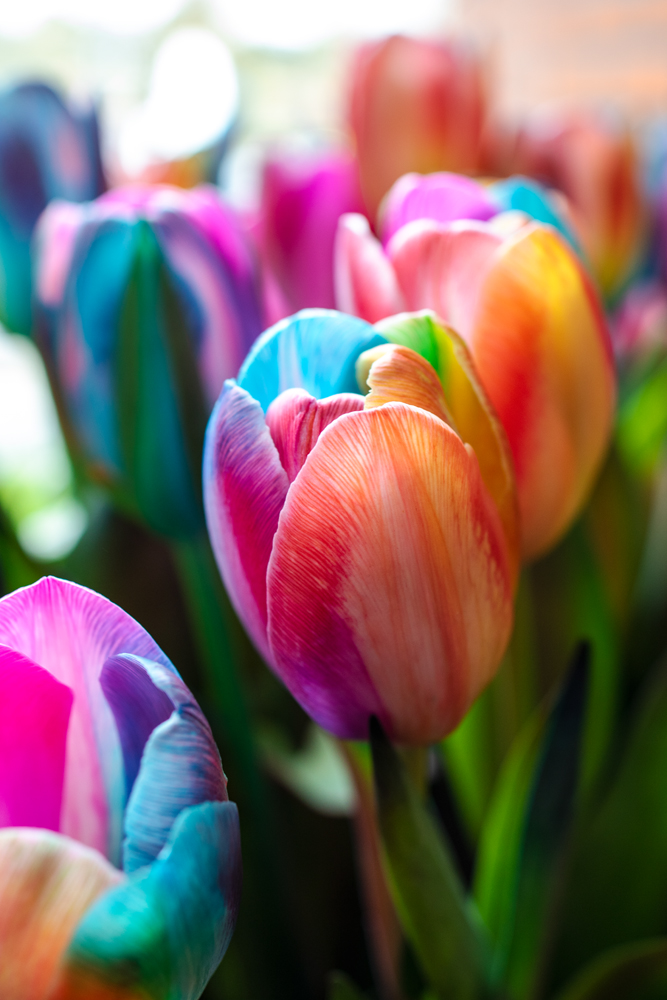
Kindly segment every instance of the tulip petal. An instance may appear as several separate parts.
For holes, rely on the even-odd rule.
[[[575,251],[581,256],[582,249],[574,234],[554,208],[549,199],[548,191],[541,185],[527,177],[516,176],[496,182],[488,188],[488,193],[497,204],[499,211],[517,210],[525,213],[536,221],[551,225],[567,240]]]
[[[0,599],[0,643],[10,647],[45,669],[57,680],[71,688],[74,698],[67,737],[67,759],[60,826],[62,832],[108,856],[112,861],[119,858],[125,783],[119,739],[113,716],[99,683],[99,676],[106,659],[119,652],[133,653],[162,663],[171,672],[175,668],[144,629],[121,609],[103,597],[81,586],[49,577]]]
[[[404,175],[393,186],[387,195],[382,208],[382,240],[385,245],[402,226],[419,219],[431,219],[440,223],[448,223],[463,219],[485,221],[491,219],[498,211],[490,191],[472,178],[453,173],[441,172],[424,175],[412,173]]]
[[[175,820],[184,808],[208,801],[227,800],[226,783],[219,754],[208,723],[191,693],[182,680],[162,665],[137,656],[119,655],[105,662],[100,681],[119,728],[128,784],[133,772],[135,776],[124,817],[123,870],[132,872],[154,860],[165,845]],[[142,736],[145,744],[138,747]]]
[[[482,381],[507,433],[517,477],[524,557],[533,558],[553,545],[576,515],[590,489],[601,462],[610,433],[615,399],[615,381],[610,339],[597,297],[581,263],[555,231],[533,223],[504,244],[486,275],[468,341]]]
[[[414,310],[429,308],[450,325],[468,342],[471,321],[479,296],[482,279],[492,264],[496,252],[503,242],[502,236],[483,223],[465,222],[447,226],[426,220],[411,223],[402,228],[388,244],[387,253],[393,265],[408,308]]]
[[[400,345],[391,344],[378,347],[360,356],[357,367],[359,373],[369,362],[369,368],[366,380],[370,390],[364,399],[364,409],[371,409],[389,402],[401,402],[426,410],[456,429],[445,400],[442,385],[433,366],[413,349]]]
[[[0,795],[0,827],[31,826],[59,830],[64,777],[67,733],[73,697],[70,688],[56,681],[48,672],[14,650],[0,646]]]
[[[175,822],[169,842],[153,864],[135,873],[125,883],[104,895],[86,914],[77,929],[67,955],[63,977],[52,1000],[87,1000],[91,997],[137,1000],[147,997],[197,1000],[225,952],[232,934],[238,910],[242,877],[238,813],[234,803],[206,803],[183,811]]]
[[[346,738],[365,738],[369,714],[376,714],[398,742],[433,742],[454,727],[498,666],[510,633],[512,621],[512,587],[506,543],[497,510],[483,483],[474,454],[448,426],[428,412],[401,403],[392,403],[342,417],[324,431],[290,489],[280,519],[268,571],[269,637],[278,673],[300,703],[319,724]]]
[[[303,388],[317,399],[340,393],[356,393],[355,361],[361,352],[384,341],[370,325],[358,318],[329,310],[311,309],[302,311],[270,328],[259,338],[250,352],[239,373],[238,384],[259,402],[264,412],[279,394],[288,388]]]
[[[484,482],[498,508],[506,535],[511,563],[514,567],[513,578],[517,578],[520,559],[520,531],[518,501],[511,452],[505,432],[481,383],[468,349],[460,337],[452,330],[441,323],[433,313],[425,310],[418,313],[398,315],[377,324],[376,328],[392,343],[401,344],[416,351],[433,365],[440,379],[450,417],[448,421],[464,442],[471,445],[479,462]]]
[[[364,408],[364,396],[349,393],[336,395],[323,400],[317,400],[301,389],[292,389],[284,391],[270,406],[266,415],[266,423],[290,482],[294,480],[324,428],[344,413],[353,412]]]
[[[265,421],[260,404],[230,379],[225,384],[209,422],[205,441],[203,471],[205,511],[212,547],[225,585],[239,617],[262,655],[270,662],[266,633],[266,571],[280,512],[287,492],[289,481]]]
[[[366,218],[358,214],[346,214],[339,219],[334,256],[336,299],[337,307],[343,312],[360,317],[372,323],[386,316],[401,312],[405,309],[405,303],[392,266],[386,256],[380,243],[371,232]]]
[[[55,984],[61,959],[82,916],[101,894],[124,877],[98,853],[70,839],[45,830],[12,828],[0,830],[0,994],[4,1000],[45,1000]]]

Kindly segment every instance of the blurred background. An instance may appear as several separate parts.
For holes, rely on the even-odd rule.
[[[494,110],[508,122],[541,105],[585,104],[636,131],[641,142],[650,143],[667,105],[667,1],[661,0],[402,0],[340,0],[333,4],[288,0],[276,5],[272,0],[117,0],[112,4],[83,0],[24,0],[0,5],[0,87],[35,78],[51,84],[76,103],[94,102],[99,115],[103,157],[111,184],[140,175],[162,180],[161,163],[182,163],[186,174],[189,158],[224,138],[225,148],[217,179],[229,201],[245,212],[257,206],[263,159],[273,147],[318,148],[345,145],[346,75],[352,49],[358,42],[397,32],[431,36],[454,35],[466,38],[485,60]],[[25,549],[37,558],[56,559],[69,553],[86,527],[86,513],[71,494],[68,464],[39,356],[30,341],[3,333],[0,337],[0,497]]]

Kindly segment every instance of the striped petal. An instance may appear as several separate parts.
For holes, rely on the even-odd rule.
[[[436,371],[444,394],[449,422],[464,442],[471,445],[479,462],[483,480],[498,508],[505,532],[514,578],[518,575],[520,559],[520,531],[518,501],[512,458],[507,437],[479,377],[467,347],[460,337],[429,311],[393,316],[377,324],[376,329],[391,342],[411,348],[428,361]]]
[[[154,864],[140,870],[115,889],[105,894],[84,916],[70,945],[60,983],[51,1000],[140,1000],[171,997],[181,1000],[197,1000],[225,952],[232,934],[238,910],[242,876],[238,814],[234,803],[208,803],[185,810],[177,819],[168,843]]]
[[[405,309],[405,302],[393,268],[386,256],[380,243],[371,232],[367,219],[361,214],[346,214],[339,219],[334,258],[336,297],[337,307],[343,312],[360,317],[372,323],[386,316],[401,312]]]
[[[318,401],[300,388],[284,391],[272,404],[267,411],[266,422],[279,455],[281,463],[286,472],[290,482],[294,480],[325,427],[343,414],[364,409],[364,397],[356,394],[340,394]]]
[[[432,413],[448,425],[453,427],[453,418],[447,407],[441,383],[434,367],[419,354],[410,348],[402,345],[388,344],[373,349],[360,356],[357,367],[359,381],[368,385],[369,391],[364,400],[364,409],[371,409],[392,402],[400,402],[423,409]],[[364,375],[367,366],[369,371]]]
[[[121,609],[103,597],[81,586],[53,578],[44,578],[36,584],[17,591],[0,600],[0,642],[47,670],[55,679],[72,690],[74,698],[67,736],[67,757],[60,824],[60,831],[97,850],[114,861],[119,858],[125,787],[121,749],[114,719],[99,682],[100,673],[106,660],[118,652],[133,653],[156,661],[173,671],[169,661],[145,630]]]
[[[361,352],[383,341],[370,325],[360,319],[330,310],[313,309],[302,311],[270,328],[258,339],[243,365],[237,383],[259,402],[264,412],[279,394],[288,388],[303,388],[317,399],[340,393],[356,392],[355,361]]]
[[[29,826],[59,830],[65,767],[65,756],[68,726],[72,704],[72,689],[56,681],[48,672],[14,650],[0,646],[0,793],[0,827]]]
[[[269,637],[278,673],[301,704],[321,725],[346,738],[365,738],[370,713],[378,715],[395,740],[410,744],[436,741],[453,728],[498,667],[510,633],[512,621],[512,586],[506,545],[498,512],[482,481],[475,455],[440,418],[403,403],[390,404],[341,417],[325,430],[290,489],[280,519],[268,572]]]
[[[203,467],[204,499],[209,536],[223,580],[237,613],[260,652],[270,662],[266,633],[266,572],[276,529],[289,484],[288,478],[266,424],[260,404],[230,379],[225,385],[210,419],[206,436]]]
[[[175,820],[184,808],[208,801],[223,801],[227,799],[226,782],[219,755],[208,723],[186,685],[168,668],[144,658],[121,654],[105,662],[100,681],[117,723],[124,755],[126,780],[135,775],[124,817],[123,870],[132,872],[154,860],[165,845]],[[140,752],[138,744],[144,739]]]
[[[479,306],[468,327],[467,338],[481,379],[507,433],[516,470],[525,557],[532,558],[552,546],[572,522],[588,494],[601,463],[610,434],[615,400],[615,382],[610,339],[597,297],[578,259],[553,230],[533,223],[505,244],[487,273],[479,296]]]
[[[109,888],[118,884],[124,877],[99,854],[68,838],[44,830],[11,828],[0,830],[0,994],[4,1000],[46,1000],[55,986],[62,957],[79,922],[91,905]]]
[[[498,211],[490,190],[471,178],[453,173],[440,172],[424,175],[412,173],[405,175],[394,184],[387,195],[382,208],[382,238],[385,245],[404,224],[420,219],[430,219],[443,224],[463,219],[485,221],[491,219]]]

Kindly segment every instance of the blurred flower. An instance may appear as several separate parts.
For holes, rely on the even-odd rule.
[[[200,469],[206,419],[225,378],[236,374],[243,358],[263,326],[255,265],[235,216],[210,187],[186,191],[168,187],[116,189],[95,202],[81,206],[55,202],[41,218],[36,243],[36,285],[40,311],[39,338],[55,378],[70,434],[90,474],[114,488],[120,501],[142,516],[154,530],[172,537],[184,537],[203,526]]]
[[[654,351],[667,348],[667,288],[658,280],[648,280],[633,284],[621,301],[611,320],[611,329],[614,349],[619,361],[625,362],[644,357]]]
[[[265,332],[249,356],[236,382],[227,381],[209,423],[204,458],[205,505],[211,541],[231,600],[259,650],[296,698],[319,724],[344,738],[364,739],[370,715],[377,715],[396,741],[417,744],[433,742],[454,728],[497,669],[511,631],[518,551],[514,486],[505,437],[476,378],[465,345],[428,314],[396,317],[377,328],[337,312],[307,310]],[[371,387],[366,398],[358,393],[358,384]]]
[[[94,592],[62,580],[47,578],[0,600],[0,743],[3,765],[0,775],[0,992],[3,997],[63,1000],[76,996],[131,998],[150,993],[196,998],[221,959],[231,938],[239,902],[241,867],[237,806],[227,800],[226,781],[208,723],[174,667],[147,633],[121,609]]]
[[[345,151],[315,155],[274,155],[267,161],[264,170],[258,237],[267,264],[279,284],[286,301],[286,315],[304,307],[318,306],[331,309],[334,305],[333,251],[338,219],[343,213],[363,211],[357,168],[354,158]]]
[[[519,131],[514,159],[514,170],[525,173],[562,192],[567,196],[575,214],[583,245],[605,296],[613,297],[631,276],[639,261],[643,249],[645,222],[637,151],[628,132],[611,129],[601,119],[579,113],[568,115],[563,113],[537,118]]]
[[[38,217],[51,199],[61,198],[76,202],[88,200],[101,194],[105,187],[100,158],[97,121],[94,110],[79,112],[67,107],[55,91],[42,83],[28,83],[11,88],[0,95],[0,321],[12,331],[27,334],[31,328],[31,277],[30,242]]]
[[[487,112],[483,67],[478,58],[463,44],[455,41],[421,41],[403,36],[395,36],[359,48],[353,65],[349,117],[357,145],[362,189],[368,211],[373,217],[384,195],[398,178],[412,170],[427,174],[441,169],[475,173],[480,170],[483,133]]]
[[[615,381],[610,342],[601,307],[591,283],[576,255],[553,227],[532,222],[522,212],[506,212],[487,222],[464,221],[446,224],[426,218],[410,222],[395,233],[384,250],[360,215],[342,218],[337,243],[337,287],[339,308],[373,322],[404,309],[431,308],[461,335],[469,347],[482,383],[507,433],[517,476],[524,558],[532,558],[548,550],[568,528],[586,500],[603,457],[611,430],[615,393]]]

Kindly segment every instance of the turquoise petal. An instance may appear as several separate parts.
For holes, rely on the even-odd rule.
[[[526,177],[516,176],[495,183],[489,187],[488,192],[499,207],[500,211],[516,210],[524,212],[536,221],[551,225],[567,240],[578,255],[582,255],[581,246],[572,231],[554,209],[549,200],[547,191],[542,185]]]
[[[267,330],[255,343],[242,367],[237,380],[238,384],[260,403],[265,412],[276,397],[288,388],[302,388],[318,399],[342,392],[359,392],[355,374],[355,363],[361,352],[387,342],[366,321],[332,310],[308,309],[284,320]]]
[[[183,811],[175,822],[169,841],[154,863],[131,876],[127,881],[104,894],[88,911],[77,928],[65,959],[65,977],[76,983],[78,977],[91,984],[120,985],[152,1000],[197,1000],[226,951],[234,928],[240,899],[242,872],[239,822],[236,804],[228,802],[207,802]]]

